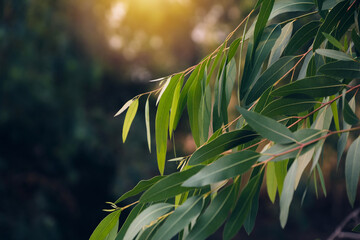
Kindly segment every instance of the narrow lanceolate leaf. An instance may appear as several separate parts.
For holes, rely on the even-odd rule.
[[[302,1],[294,0],[277,0],[276,2],[275,0],[274,6],[270,15],[269,19],[271,19],[283,13],[296,12],[307,11],[314,7],[314,1],[312,0],[300,0]]]
[[[240,107],[240,112],[250,126],[261,135],[265,138],[278,143],[283,144],[292,143],[296,142],[295,135],[285,126],[270,118],[259,114],[254,112],[248,111]]]
[[[344,109],[343,113],[345,122],[351,125],[357,124],[359,121],[359,119],[358,118],[349,105],[349,104],[345,99],[344,104]]]
[[[205,186],[209,184],[216,183],[226,179],[240,175],[249,170],[259,157],[258,153],[251,151],[243,151],[223,156],[213,163],[205,167],[196,174],[183,183],[183,186],[188,187],[198,187]]]
[[[156,147],[158,167],[160,174],[163,175],[165,167],[166,154],[167,150],[168,129],[169,123],[169,112],[172,104],[173,92],[175,88],[180,77],[180,75],[176,75],[170,79],[169,83],[160,100],[156,115],[155,124],[155,129]]]
[[[355,199],[357,194],[357,188],[359,180],[360,172],[360,137],[358,137],[351,145],[347,154],[345,165],[345,172],[346,186],[348,198],[351,205],[354,206]]]
[[[138,233],[144,228],[154,221],[168,212],[173,208],[172,204],[163,203],[159,203],[150,206],[139,214],[130,225],[124,237],[124,240],[133,240]]]
[[[123,126],[123,132],[122,134],[123,142],[125,142],[130,128],[133,121],[135,117],[138,107],[139,103],[138,98],[132,102],[126,114]]]
[[[137,204],[131,211],[126,220],[121,227],[121,228],[118,233],[116,237],[116,240],[123,240],[128,228],[133,221],[145,208],[145,204]]]
[[[262,177],[261,179],[262,174],[258,174],[257,176],[252,178],[241,193],[240,197],[237,202],[237,203],[226,224],[225,225],[223,236],[223,239],[232,239],[240,229],[242,226],[251,208],[251,205],[253,198],[257,191],[257,187],[262,181]]]
[[[259,136],[255,132],[248,130],[236,130],[231,132],[222,134],[214,139],[207,144],[201,147],[196,151],[194,152],[192,156],[189,160],[189,165],[195,165],[201,163],[218,155],[222,153],[239,145],[250,141],[254,139]]]
[[[341,82],[336,79],[328,76],[315,76],[311,77],[308,77],[285,85],[275,90],[271,94],[274,96],[285,96],[293,94],[305,94],[314,98],[323,97],[327,96],[332,95],[340,91],[344,86]]]
[[[350,132],[346,132],[342,133],[338,141],[337,146],[337,170],[339,167],[341,159],[346,147],[348,139],[349,133]],[[350,127],[349,125],[345,123],[343,129],[348,129]]]
[[[114,117],[118,116],[126,110],[134,101],[134,99],[131,99],[127,101],[122,107],[114,116]]]
[[[314,100],[314,99],[305,95],[304,97],[300,96],[292,97],[286,97],[275,100],[268,104],[261,112],[261,114],[267,116],[271,117],[283,115],[292,115],[300,113],[310,109],[312,107],[318,102]]]
[[[176,196],[178,194],[185,192],[189,190],[189,188],[181,186],[185,180],[197,173],[203,166],[196,166],[182,172],[177,172],[169,175],[155,184],[150,188],[141,196],[139,201],[143,203],[149,202],[153,202],[162,200]]]
[[[168,77],[165,82],[165,83],[162,88],[157,99],[156,104],[157,106],[163,94],[167,88],[170,82],[172,77]]]
[[[216,56],[209,73],[206,79],[206,81],[207,85],[210,81],[212,75],[221,58],[222,54],[223,56],[223,51],[225,47],[227,42],[224,42],[219,49],[219,50]]]
[[[275,168],[275,163],[273,162],[269,162],[266,167],[266,181],[267,191],[270,199],[273,204],[275,201],[277,189],[278,188],[277,183]]]
[[[268,1],[263,1],[257,21],[255,26],[254,33],[254,47],[256,50],[257,45],[260,40],[260,39],[265,27],[268,20],[274,4],[274,0],[266,0]]]
[[[320,23],[319,21],[313,21],[309,23],[300,28],[298,31],[296,31],[292,38],[291,38],[284,51],[284,55],[292,55],[294,54],[300,49],[308,42],[312,39],[314,38],[314,36],[318,30]]]
[[[213,233],[222,225],[226,218],[230,210],[234,200],[234,194],[235,192],[232,186],[228,186],[227,188],[218,193],[209,206],[204,212],[197,220],[186,239],[189,240],[201,240],[205,239]]]
[[[175,122],[176,113],[178,110],[178,104],[180,96],[180,92],[183,84],[183,78],[182,76],[178,82],[173,94],[173,99],[171,107],[170,119],[169,128],[169,134],[171,139],[172,135],[172,134],[174,130],[174,126]]]
[[[273,63],[279,59],[285,48],[289,42],[293,29],[293,22],[291,22],[287,24],[281,29],[281,34],[279,38],[276,40],[275,44],[272,49],[271,52],[269,59],[269,63],[268,66],[272,65]]]
[[[321,55],[327,57],[338,60],[347,61],[352,61],[353,59],[352,57],[343,52],[335,50],[329,49],[318,49],[317,48],[316,53]]]
[[[289,161],[288,160],[285,160],[281,161],[275,162],[275,167],[276,179],[278,187],[278,191],[280,197],[281,195],[285,178],[287,174],[287,166]]]
[[[337,105],[337,101],[335,101],[331,104],[331,108],[332,110],[333,116],[335,127],[337,131],[340,131],[340,126],[338,110]],[[330,97],[330,101],[331,100],[335,99],[335,95],[334,95]],[[340,134],[339,135],[340,137]]]
[[[325,37],[322,33],[330,33],[331,31],[336,25],[339,21],[346,13],[348,7],[348,3],[347,1],[343,1],[336,5],[328,14],[325,19],[325,20],[319,28],[314,41],[313,48],[314,51],[318,48],[325,39]]]
[[[104,218],[99,224],[94,231],[90,237],[90,240],[104,240],[117,223],[119,219],[121,211],[119,210],[116,211],[111,213]]]
[[[149,188],[161,179],[164,177],[162,176],[156,176],[148,180],[143,180],[138,183],[133,189],[129,191],[124,194],[119,198],[115,201],[115,205],[116,204],[128,198],[136,195],[148,189]]]
[[[153,237],[153,239],[169,240],[182,230],[188,225],[190,224],[194,217],[199,215],[203,207],[203,197],[195,196],[190,198],[184,203],[175,210],[166,220],[162,226],[158,229]]]
[[[284,185],[281,197],[280,198],[280,222],[282,227],[284,228],[286,224],[288,216],[290,204],[291,204],[294,192],[294,188],[295,182],[296,172],[298,163],[296,159],[291,166],[285,178]]]
[[[319,72],[330,76],[342,78],[351,79],[356,78],[360,78],[360,64],[359,62],[351,61],[335,61],[337,62],[332,62],[324,65],[319,68]]]
[[[323,33],[323,34],[330,43],[340,50],[344,50],[344,46],[335,38],[329,34],[325,33]]]
[[[119,227],[119,221],[117,221],[115,225],[108,234],[105,239],[106,240],[115,240],[116,238]]]
[[[242,39],[240,38],[238,38],[232,42],[229,48],[229,49],[226,62],[229,63],[235,55],[240,44]]]
[[[149,100],[150,94],[149,97],[147,99],[145,106],[145,120],[147,136],[148,147],[150,154],[151,152],[151,137],[150,126],[149,109]]]
[[[245,102],[246,106],[258,99],[262,94],[265,90],[284,77],[294,66],[300,58],[299,56],[288,56],[286,57],[282,57],[268,68],[264,72],[259,78],[254,86],[250,91]]]
[[[318,163],[317,165],[316,165],[319,176],[322,189],[325,197],[326,197],[327,193],[324,179],[322,171]]]

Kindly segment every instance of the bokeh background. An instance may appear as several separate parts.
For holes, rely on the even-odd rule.
[[[120,195],[133,187],[140,180],[158,175],[155,154],[148,153],[143,110],[145,98],[141,102],[126,144],[122,143],[121,135],[124,116],[113,118],[114,114],[126,101],[134,96],[157,86],[149,81],[184,69],[194,64],[215,48],[252,8],[256,1],[242,0],[99,0],[0,0],[0,227],[1,239],[88,239],[95,227],[106,214],[101,209],[107,208],[106,201],[115,201]],[[301,185],[295,196],[290,212],[290,217],[285,230],[281,229],[278,218],[279,211],[278,204],[272,205],[266,196],[266,190],[262,191],[259,214],[254,233],[249,238],[242,232],[238,237],[244,239],[323,239],[331,234],[344,217],[351,211],[344,186],[343,163],[336,172],[336,135],[325,146],[323,167],[328,195],[326,199],[321,192],[317,198],[313,186],[309,189],[301,209],[300,202],[305,186]],[[178,153],[190,153],[195,149],[185,117],[174,137]],[[155,99],[151,99],[151,117],[153,130]],[[168,164],[168,173],[175,169],[174,165]],[[129,212],[125,211],[121,218],[122,222]],[[220,239],[221,232],[213,238]],[[131,199],[123,204],[128,204],[135,200]],[[169,144],[170,153],[173,147]]]

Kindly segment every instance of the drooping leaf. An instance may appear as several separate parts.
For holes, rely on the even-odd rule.
[[[340,50],[344,50],[344,48],[342,44],[335,38],[331,35],[327,33],[322,32],[324,33],[323,34],[328,41],[334,46]]]
[[[241,193],[236,205],[227,222],[225,225],[223,236],[223,239],[232,239],[240,229],[242,226],[251,208],[250,208],[253,198],[256,193],[257,189],[257,187],[262,181],[261,182],[262,178],[261,179],[262,174],[261,173],[257,175],[258,176],[252,178],[248,183]]]
[[[327,193],[325,185],[325,183],[322,171],[318,163],[317,165],[316,165],[319,176],[322,189],[325,197],[326,197]]]
[[[283,190],[280,199],[280,222],[282,227],[284,228],[286,224],[288,216],[290,204],[291,204],[294,192],[295,179],[296,175],[296,171],[298,163],[296,159],[291,166],[285,178]]]
[[[169,130],[169,135],[171,139],[172,137],[172,132],[174,131],[174,127],[176,114],[178,110],[179,103],[180,93],[183,83],[184,77],[183,79],[183,75],[179,80],[174,90],[172,102],[170,115]]]
[[[285,160],[281,161],[275,162],[274,168],[275,167],[276,178],[278,189],[279,196],[281,196],[282,191],[285,178],[287,174],[287,166],[289,161],[287,160]]]
[[[342,78],[346,78],[351,79],[356,78],[360,78],[360,64],[359,62],[351,61],[338,61],[334,62],[328,63],[319,68],[319,72],[320,72],[327,75]]]
[[[232,186],[229,186],[217,194],[203,214],[200,215],[190,232],[186,239],[189,240],[201,240],[205,239],[219,228],[225,220],[230,210],[234,200],[234,194],[235,192]]]
[[[105,239],[106,240],[115,240],[116,238],[119,226],[119,220],[118,220],[115,225],[108,234]]]
[[[126,114],[123,126],[123,130],[122,135],[123,142],[125,142],[130,128],[133,121],[135,117],[138,107],[139,103],[138,98],[132,102]]]
[[[283,57],[281,58],[264,71],[264,72],[259,78],[253,87],[248,94],[246,99],[245,104],[248,105],[253,102],[260,97],[265,90],[282,78],[291,70],[300,58],[301,57],[295,56],[286,56],[288,57]]]
[[[206,84],[208,84],[210,81],[212,75],[220,60],[222,55],[223,55],[223,52],[225,47],[227,43],[228,42],[224,42],[219,49],[219,50],[216,56],[209,73],[207,76],[206,80]]]
[[[229,48],[229,49],[226,62],[229,63],[235,55],[240,44],[242,39],[240,38],[238,38],[232,42]]]
[[[314,1],[310,0],[304,0],[300,1],[296,0],[277,0],[275,2],[271,13],[269,19],[271,19],[279,15],[284,13],[295,12],[308,11],[312,8],[314,7]]]
[[[359,119],[358,118],[349,105],[349,104],[345,99],[344,104],[344,112],[343,110],[344,119],[346,122],[347,123],[351,125],[357,124],[359,121]]]
[[[202,93],[202,98],[200,103],[199,114],[199,126],[200,144],[202,144],[206,142],[208,138],[210,124],[211,116],[211,99],[212,95],[210,86],[208,85],[207,85],[203,94]]]
[[[274,96],[285,96],[293,94],[305,94],[314,98],[327,96],[332,95],[340,91],[344,86],[340,81],[329,76],[318,75],[318,76],[309,77],[290,83],[285,85],[279,88],[274,90],[271,94]]]
[[[317,48],[319,48],[321,44],[325,39],[325,35],[324,37],[323,33],[330,33],[331,31],[336,25],[340,20],[343,15],[345,15],[348,7],[348,1],[342,1],[333,8],[327,15],[324,21],[319,28],[314,41],[313,48],[314,52]]]
[[[204,166],[197,166],[181,172],[176,172],[167,176],[159,181],[151,187],[141,196],[139,200],[141,203],[152,202],[163,200],[172,197],[176,196],[178,194],[185,192],[189,190],[189,188],[181,186],[185,180],[197,173]]]
[[[271,53],[269,58],[269,62],[268,66],[272,65],[273,63],[279,59],[285,48],[289,42],[293,29],[293,22],[291,22],[287,24],[281,29],[281,34],[277,40],[276,40],[275,44],[272,48]]]
[[[353,59],[352,57],[343,52],[335,50],[329,49],[318,49],[317,48],[316,53],[321,55],[327,57],[338,60],[345,61],[352,61]]]
[[[153,239],[153,236],[161,223],[162,223],[163,219],[160,219],[158,222],[150,226],[143,228],[144,229],[140,231],[135,240],[148,240]]]
[[[274,0],[266,0],[268,1],[263,1],[261,6],[259,15],[255,25],[254,34],[254,48],[256,49],[257,46],[260,40],[262,34],[267,23],[274,4]]]
[[[171,76],[167,78],[158,96],[156,103],[157,106],[163,94],[167,88],[172,78]],[[161,84],[163,82],[162,80]]]
[[[261,135],[266,138],[272,141],[282,144],[292,143],[296,141],[294,134],[287,128],[283,125],[272,119],[254,112],[248,111],[240,107],[240,112],[250,126]]]
[[[153,237],[153,239],[169,240],[173,237],[190,223],[193,218],[199,215],[203,207],[203,198],[201,197],[195,196],[190,198],[184,203],[175,210],[166,220],[162,226],[158,229]]]
[[[273,100],[273,97],[270,96],[270,94],[273,88],[271,86],[264,92],[257,103],[255,107],[254,112],[261,112],[265,107],[266,106]],[[236,106],[236,107],[238,111],[238,106]]]
[[[106,216],[99,224],[93,232],[91,236],[90,235],[90,240],[104,240],[117,223],[119,219],[121,212],[122,211],[118,210],[116,211],[115,211]]]
[[[147,99],[145,106],[145,120],[147,136],[147,140],[149,152],[151,153],[151,138],[150,125],[149,108],[149,100],[150,94],[149,97]]]
[[[128,198],[136,195],[146,190],[164,177],[162,176],[156,176],[148,180],[143,180],[138,183],[133,189],[129,191],[124,194],[119,198],[115,201],[115,205],[116,204]]]
[[[281,98],[271,102],[261,111],[261,114],[267,116],[271,117],[283,115],[292,115],[303,112],[310,109],[312,107],[318,102],[313,99],[313,98],[308,97],[305,95],[306,96],[287,97]]]
[[[252,151],[242,151],[223,156],[217,160],[213,163],[205,167],[196,174],[191,177],[183,183],[183,186],[188,187],[199,187],[218,182],[242,174],[251,168],[251,167],[256,161],[260,154]]]
[[[314,38],[314,36],[318,30],[320,23],[319,21],[313,21],[308,23],[302,27],[297,31],[295,33],[292,38],[291,38],[284,51],[284,55],[292,55],[294,54],[300,49],[308,42],[312,39]]]
[[[338,110],[337,105],[337,101],[335,101],[331,104],[331,108],[332,110],[333,116],[335,127],[337,131],[340,131],[340,126]],[[334,95],[330,97],[330,100],[334,100],[335,99],[335,95]]]
[[[338,141],[337,146],[337,168],[339,168],[339,166],[341,159],[346,147],[348,139],[349,133],[350,132],[346,132],[342,133]],[[343,130],[348,129],[351,127],[345,121],[343,124]]]
[[[266,181],[267,191],[270,199],[273,204],[275,201],[277,189],[277,182],[275,168],[275,162],[269,162],[266,167]]]
[[[142,229],[168,212],[173,208],[173,204],[163,203],[159,203],[152,205],[141,212],[133,221],[130,225],[124,237],[124,240],[133,240],[135,237]]]
[[[300,155],[297,159],[298,164],[297,166],[295,180],[294,188],[296,189],[300,181],[302,175],[304,171],[307,166],[311,161],[313,157],[315,150],[315,148],[313,148],[308,151]]]
[[[345,164],[345,172],[346,186],[348,198],[351,205],[354,206],[354,204],[357,192],[357,188],[359,180],[360,172],[360,137],[358,137],[351,145],[348,151]]]
[[[135,99],[134,98],[129,100],[122,106],[122,107],[114,116],[114,117],[118,116],[122,113],[133,103]]]
[[[248,130],[236,130],[231,132],[223,134],[211,141],[207,144],[201,147],[196,151],[193,154],[189,160],[189,165],[195,165],[201,163],[218,155],[222,153],[239,145],[250,141],[254,139],[259,136],[255,132]]]
[[[169,123],[169,117],[171,105],[172,104],[173,92],[181,75],[178,74],[171,78],[167,87],[163,94],[159,103],[156,115],[155,122],[155,128],[156,148],[158,167],[160,174],[163,175],[165,167],[166,154],[167,150],[168,129]]]
[[[145,204],[137,204],[132,210],[128,216],[126,220],[123,224],[117,235],[116,240],[123,240],[128,228],[133,221],[145,208]]]

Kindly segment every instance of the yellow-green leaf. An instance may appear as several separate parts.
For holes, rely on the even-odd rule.
[[[132,102],[126,114],[124,122],[122,136],[123,142],[125,142],[130,128],[132,123],[134,119],[138,108],[139,102],[138,98]]]

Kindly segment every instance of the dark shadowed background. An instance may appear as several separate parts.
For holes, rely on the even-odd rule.
[[[155,154],[147,151],[144,115],[144,99],[140,99],[140,108],[125,144],[121,140],[123,115],[117,118],[112,117],[124,103],[134,96],[157,86],[149,80],[171,74],[194,64],[215,48],[252,8],[255,1],[177,0],[61,0],[0,0],[0,227],[1,239],[87,239],[106,213],[101,210],[107,208],[106,201],[115,201],[120,195],[133,187],[140,180],[158,175]],[[328,195],[326,199],[321,192],[317,198],[313,187],[309,189],[302,207],[300,203],[305,186],[300,187],[290,210],[290,216],[286,229],[282,230],[278,219],[279,211],[278,204],[272,205],[268,199],[265,188],[262,192],[259,213],[254,233],[248,238],[241,232],[242,239],[314,239],[327,237],[351,210],[344,186],[343,163],[336,172],[336,153],[333,147],[338,139],[335,135],[328,143],[324,152],[324,173]],[[178,154],[190,153],[195,149],[185,117],[175,136]],[[153,130],[155,98],[151,98],[150,110]],[[174,165],[168,164],[167,174],[175,169]],[[130,198],[124,205],[136,200]],[[121,222],[128,212],[122,214]],[[221,233],[213,238],[220,239]]]

